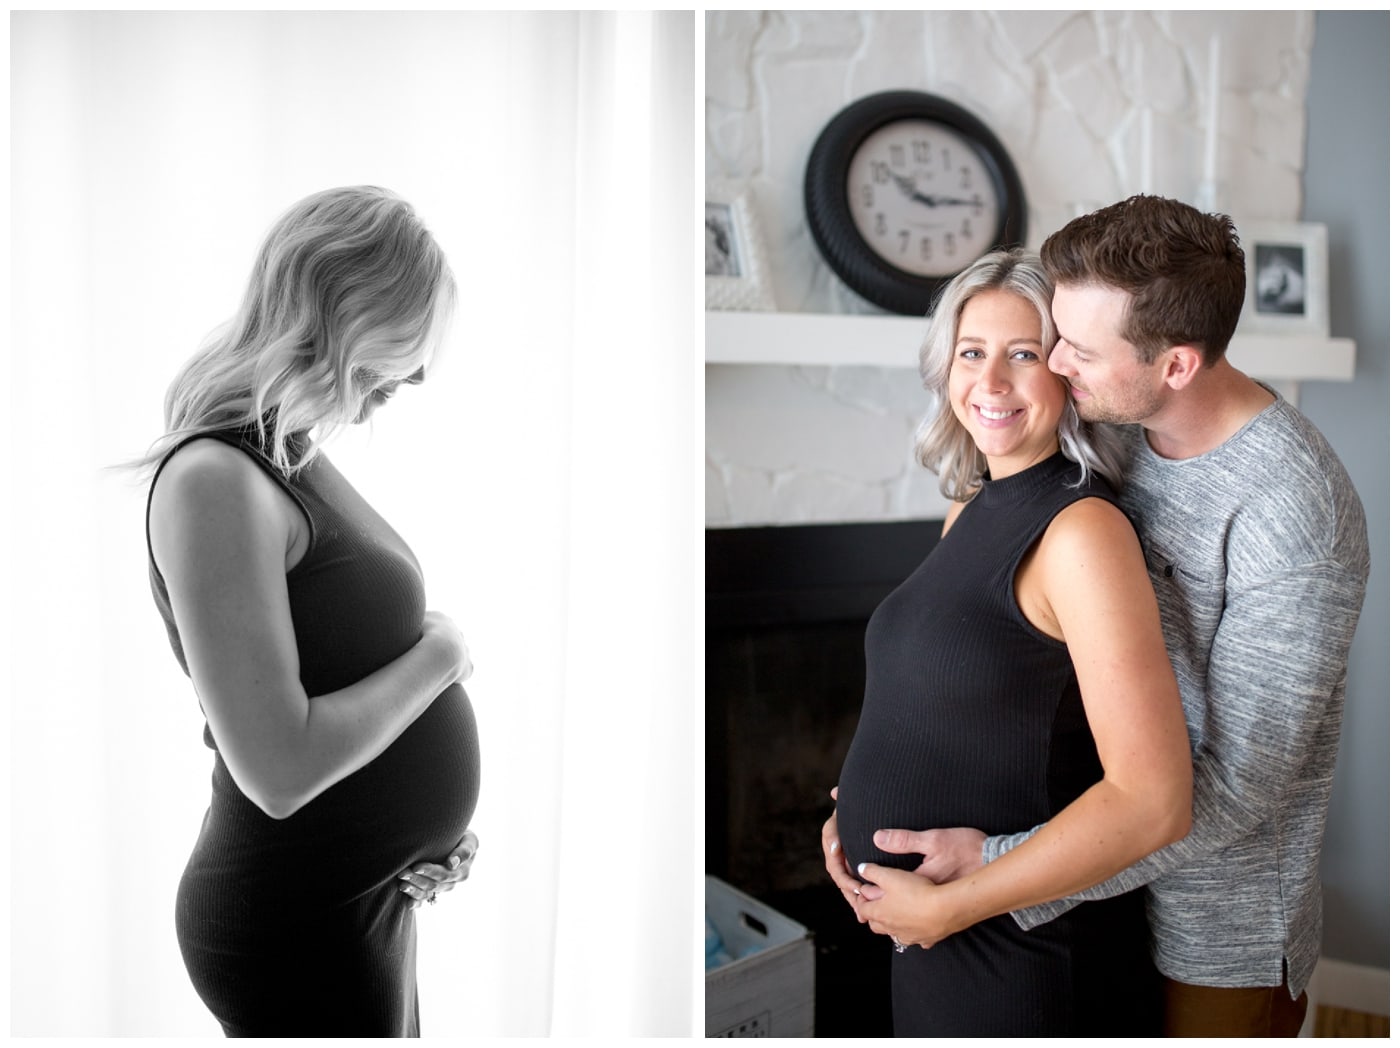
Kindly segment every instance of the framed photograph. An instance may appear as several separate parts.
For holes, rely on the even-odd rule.
[[[706,289],[706,309],[718,310],[771,311],[775,309],[769,276],[767,258],[752,195],[747,189],[726,185],[706,189],[704,230]]]
[[[1328,303],[1327,228],[1322,223],[1259,223],[1243,221],[1237,226],[1246,260],[1246,297],[1239,324],[1240,333],[1282,333],[1326,336],[1330,334]]]

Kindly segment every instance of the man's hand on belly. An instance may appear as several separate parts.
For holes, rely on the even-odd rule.
[[[965,876],[982,866],[982,846],[987,834],[972,828],[945,828],[914,831],[903,829],[881,829],[874,834],[874,844],[889,854],[915,854],[923,857],[923,861],[913,872],[939,885]],[[879,899],[883,893],[877,885],[862,886],[861,894],[868,899]]]

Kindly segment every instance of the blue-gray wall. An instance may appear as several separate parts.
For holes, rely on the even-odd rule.
[[[1356,379],[1351,383],[1304,383],[1299,406],[1333,444],[1350,474],[1367,512],[1372,568],[1366,599],[1351,655],[1343,734],[1322,860],[1325,899],[1323,955],[1333,959],[1389,969],[1389,450],[1390,331],[1389,12],[1319,12],[1309,81],[1303,219],[1328,225],[1331,332],[1357,340]]]

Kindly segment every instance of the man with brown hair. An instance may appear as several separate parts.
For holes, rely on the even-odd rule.
[[[1088,423],[1126,423],[1130,457],[1121,501],[1140,533],[1191,735],[1194,772],[1193,829],[1188,836],[1080,895],[1015,913],[1022,928],[1046,923],[1082,900],[1113,895],[1146,884],[1155,962],[1166,979],[1166,1034],[1183,1036],[1296,1035],[1304,1019],[1306,986],[1320,953],[1322,897],[1319,870],[1322,837],[1340,733],[1347,660],[1370,569],[1364,513],[1348,475],[1326,440],[1295,408],[1224,359],[1246,293],[1244,257],[1231,221],[1161,197],[1136,196],[1075,220],[1045,241],[1040,255],[1056,286],[1052,310],[1060,334],[1049,367],[1067,379],[1081,417]],[[926,856],[918,871],[938,882],[965,875],[1008,851],[1036,831],[985,839],[976,829],[877,832],[880,849]],[[827,867],[844,891],[852,891],[840,852],[827,850]]]

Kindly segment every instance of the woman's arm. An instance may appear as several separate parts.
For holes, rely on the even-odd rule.
[[[1154,850],[1184,837],[1190,828],[1191,755],[1179,696],[1163,640],[1157,606],[1135,534],[1123,514],[1103,500],[1087,499],[1073,504],[1055,519],[1017,579],[1017,597],[1028,618],[1046,632],[1063,639],[1069,649],[1105,776],[1019,847],[961,879],[937,886],[917,875],[866,864],[860,872],[884,890],[882,899],[857,902],[858,911],[876,931],[925,946],[992,916],[1066,895],[1104,880]]]
[[[201,441],[176,454],[161,473],[152,496],[150,526],[153,554],[164,578],[191,677],[223,759],[239,788],[270,817],[283,819],[381,753],[446,687],[470,674],[470,661],[459,632],[448,618],[433,612],[426,617],[423,638],[407,653],[353,685],[311,700],[299,681],[299,661],[286,584],[286,561],[300,517],[292,501],[242,453],[212,441]]]

